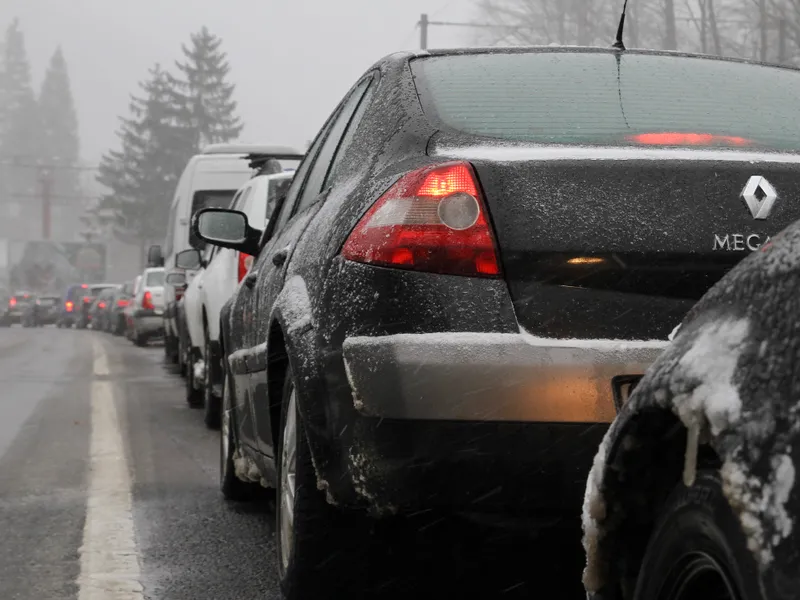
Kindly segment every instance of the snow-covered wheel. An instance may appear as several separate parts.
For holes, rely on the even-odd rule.
[[[285,600],[344,598],[353,594],[363,582],[358,555],[366,547],[363,543],[366,517],[343,512],[328,503],[323,492],[319,490],[308,441],[298,412],[297,393],[291,368],[287,368],[283,397],[281,431],[277,457],[278,489],[276,499],[276,528],[279,580]]]
[[[195,382],[195,364],[190,358],[186,367],[185,388],[187,404],[192,408],[198,408],[202,407],[203,401],[203,394],[201,390],[197,389]]]
[[[253,482],[244,481],[236,475],[236,460],[238,445],[236,431],[235,416],[232,403],[233,401],[231,383],[226,372],[224,376],[220,436],[220,486],[222,493],[226,500],[235,501],[244,501],[252,499],[256,493],[258,484]]]
[[[220,428],[221,412],[221,399],[218,395],[214,393],[214,376],[217,358],[212,351],[210,340],[206,329],[205,334],[204,357],[205,355],[205,368],[203,374],[203,393],[204,415],[204,423],[209,429],[216,430]]]
[[[723,494],[719,474],[714,471],[701,471],[692,486],[679,485],[665,504],[649,540],[638,576],[634,600],[694,600],[698,598],[712,598],[716,600],[753,600],[761,598],[757,585],[758,569],[753,554],[747,549],[747,542],[739,522]]]

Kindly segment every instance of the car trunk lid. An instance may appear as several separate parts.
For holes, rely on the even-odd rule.
[[[731,268],[800,216],[800,156],[762,155],[755,161],[735,152],[668,151],[641,153],[627,149],[616,157],[598,149],[592,159],[547,159],[540,148],[527,153],[519,147],[513,160],[497,160],[497,156],[477,151],[469,158],[478,173],[497,238],[501,262],[521,327],[543,336],[636,339],[665,339],[693,304]]]

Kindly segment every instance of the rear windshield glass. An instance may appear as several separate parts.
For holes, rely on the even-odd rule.
[[[43,297],[38,299],[39,304],[42,305],[51,306],[56,304],[57,300],[56,298],[50,297]]]
[[[104,291],[109,289],[108,286],[98,286],[96,287],[91,287],[89,296],[96,297],[99,295]]]
[[[33,301],[33,297],[29,295],[15,295],[14,297],[16,300],[16,304],[29,304]]]
[[[163,286],[165,279],[165,275],[164,271],[155,271],[147,273],[145,287],[154,287]]]
[[[191,211],[192,215],[204,208],[228,208],[237,190],[211,190],[209,191],[199,191],[194,194]],[[206,243],[195,236],[190,232],[190,245],[202,252],[205,249]]]
[[[800,71],[726,61],[674,56],[623,54],[618,61],[613,53],[537,52],[514,54],[507,53],[433,57],[412,60],[412,69],[425,113],[438,124],[468,134],[506,140],[559,144],[690,146],[714,146],[791,151],[800,151]]]

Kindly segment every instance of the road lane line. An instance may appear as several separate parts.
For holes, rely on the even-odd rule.
[[[79,589],[78,600],[144,600],[134,530],[132,510],[132,485],[127,463],[123,438],[114,402],[114,388],[110,381],[96,380],[91,383],[91,428],[87,511],[80,557],[81,570],[78,581]],[[94,375],[99,376],[109,375],[108,360],[100,342],[94,339]]]

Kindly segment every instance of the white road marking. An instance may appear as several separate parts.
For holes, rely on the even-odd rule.
[[[144,600],[133,523],[131,481],[128,469],[123,439],[114,402],[114,388],[110,381],[93,381],[91,391],[91,424],[90,459],[87,510],[81,550],[81,572],[78,580],[79,590],[78,600]],[[107,356],[100,342],[94,340],[94,375],[101,376],[109,374]]]

